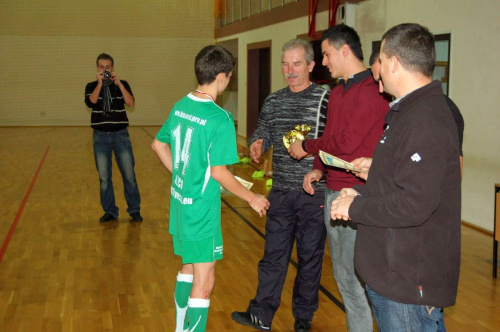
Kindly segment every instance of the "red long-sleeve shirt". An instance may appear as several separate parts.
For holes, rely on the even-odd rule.
[[[316,154],[313,168],[326,171],[327,188],[338,191],[343,188],[364,183],[360,179],[342,169],[330,167],[325,168],[317,154],[320,149],[324,151],[349,162],[360,157],[372,157],[375,147],[383,132],[385,123],[384,119],[389,109],[387,94],[379,94],[378,85],[373,79],[369,70],[355,74],[346,82],[336,87],[331,91],[328,106],[327,121],[324,133],[321,138],[305,140],[305,147],[307,152]]]

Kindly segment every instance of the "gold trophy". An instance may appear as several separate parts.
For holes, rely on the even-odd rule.
[[[284,145],[288,150],[294,142],[301,140],[304,140],[306,135],[311,131],[312,127],[306,124],[299,124],[295,126],[295,129],[288,132],[283,136],[283,141]]]

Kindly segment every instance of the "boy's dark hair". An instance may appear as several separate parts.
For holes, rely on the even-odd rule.
[[[227,77],[233,69],[235,65],[234,59],[231,53],[221,46],[211,45],[203,48],[196,57],[195,62],[195,72],[199,85],[209,84],[213,82],[218,74],[225,73]]]
[[[112,66],[114,66],[114,62],[113,58],[109,55],[105,53],[101,53],[97,58],[96,63],[96,65],[98,65],[98,61],[102,59],[105,60],[110,60],[112,62]]]
[[[330,27],[322,36],[322,41],[327,40],[329,44],[333,46],[338,51],[343,45],[347,44],[351,50],[358,60],[363,61],[363,54],[359,37],[356,31],[352,28],[344,24],[341,24]]]
[[[435,41],[433,36],[426,27],[413,23],[404,23],[396,26],[390,29],[383,35],[382,39],[384,46],[382,50],[386,57],[396,56],[398,60],[406,70],[413,72],[418,72],[423,74],[427,77],[431,77],[435,66],[436,53],[435,50]]]
[[[372,66],[377,60],[378,62],[380,50],[380,44],[378,44],[373,50],[370,56],[369,61],[369,65]]]

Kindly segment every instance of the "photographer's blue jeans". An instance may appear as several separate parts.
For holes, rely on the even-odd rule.
[[[354,249],[357,229],[356,224],[350,221],[335,221],[330,218],[330,210],[332,201],[339,196],[340,192],[326,189],[325,205],[325,222],[334,277],[337,283],[339,291],[341,294],[346,311],[347,327],[350,332],[373,332],[373,320],[370,305],[365,291],[364,284],[355,271],[354,264]]]
[[[403,331],[414,332],[428,332],[445,331],[444,322],[442,319],[443,315],[441,308],[431,306],[400,303],[390,300],[376,293],[367,285],[365,285],[372,305],[373,312],[380,332],[398,332]]]
[[[124,185],[124,192],[128,207],[127,212],[130,214],[136,212],[140,212],[140,204],[141,200],[134,170],[135,162],[129,135],[126,128],[116,132],[105,132],[94,130],[93,139],[95,162],[99,174],[101,203],[104,211],[118,218],[118,208],[115,203],[115,199],[112,178],[112,154],[114,153],[117,165],[121,173]]]

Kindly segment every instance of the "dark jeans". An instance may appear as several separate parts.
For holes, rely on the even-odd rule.
[[[94,153],[96,165],[99,174],[101,203],[104,211],[111,214],[115,217],[118,217],[118,208],[115,203],[115,199],[112,178],[112,154],[114,153],[116,162],[121,173],[124,185],[124,192],[128,207],[127,211],[129,214],[140,211],[140,204],[141,200],[134,170],[135,162],[129,135],[126,128],[116,132],[105,132],[94,130],[93,139]]]
[[[282,289],[285,281],[293,245],[295,241],[297,246],[298,266],[293,291],[292,310],[295,318],[312,320],[314,313],[318,307],[318,293],[320,282],[326,235],[323,216],[324,192],[316,192],[314,196],[307,195],[303,190],[285,191],[272,189],[268,197],[271,206],[267,214],[264,255],[258,265],[258,274],[259,282],[255,298],[250,301],[248,311],[254,314],[267,325],[271,325],[275,313],[280,305]]]

